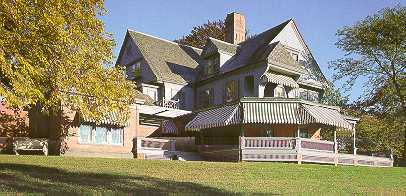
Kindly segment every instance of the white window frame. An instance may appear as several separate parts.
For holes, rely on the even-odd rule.
[[[78,144],[95,145],[100,145],[119,146],[123,146],[124,144],[124,127],[115,127],[103,125],[96,125],[92,123],[83,123],[85,124],[81,124],[78,129]],[[96,143],[96,128],[99,127],[105,128],[106,132],[106,141],[105,141],[101,143]],[[91,128],[87,141],[82,141],[81,134],[81,126],[90,126]],[[121,131],[120,138],[121,143],[113,143],[112,140],[112,130],[114,129],[119,130]]]

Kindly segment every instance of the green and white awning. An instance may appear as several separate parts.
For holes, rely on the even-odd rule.
[[[336,108],[294,99],[270,99],[270,101],[243,101],[239,104],[221,107],[204,111],[198,113],[195,118],[186,125],[186,130],[196,130],[219,127],[222,127],[235,124],[249,124],[253,123],[260,124],[293,124],[302,125],[314,123],[318,123],[348,129],[352,128],[351,124],[344,119],[344,118]]]
[[[121,127],[125,127],[129,125],[129,123],[127,119],[124,123],[123,120],[119,120],[122,118],[123,118],[122,114],[118,112],[112,112],[103,116],[99,123],[107,125],[112,125]],[[84,122],[96,123],[96,120],[93,118],[92,117],[81,114],[81,121]]]
[[[301,119],[299,114],[298,116],[299,107],[300,107],[299,103],[282,103],[274,102],[276,103],[270,102],[250,102],[248,103],[243,103],[244,116],[243,123],[255,123],[278,124],[301,124]]]
[[[292,78],[284,75],[275,74],[271,73],[265,73],[265,74],[261,76],[261,81],[264,83],[268,82],[270,83],[279,84],[290,87],[295,88],[299,88],[299,86],[297,82]]]
[[[239,106],[240,105],[236,104],[234,105],[230,105],[205,111],[199,112],[193,120],[189,122],[186,126],[186,130],[197,130],[218,127],[222,127],[235,124],[239,124],[241,122],[240,117],[240,111]]]
[[[314,123],[317,123],[339,127],[351,130],[352,126],[338,110],[333,109],[325,107],[310,105],[306,104],[302,104],[303,109],[308,113],[309,113],[312,118],[310,121]]]

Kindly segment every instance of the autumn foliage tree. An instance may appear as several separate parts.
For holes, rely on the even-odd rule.
[[[2,0],[0,6],[0,95],[6,99],[7,106],[12,108],[29,109],[35,106],[40,106],[43,113],[49,115],[54,115],[60,112],[61,105],[78,111],[97,120],[101,119],[103,115],[109,112],[119,110],[124,112],[123,120],[129,114],[128,105],[136,93],[131,83],[125,80],[122,70],[109,66],[112,61],[112,48],[115,42],[110,34],[105,32],[104,25],[99,16],[106,13],[103,0],[55,0],[51,1],[41,0],[36,1],[24,0]]]
[[[184,36],[179,39],[178,39],[174,41],[180,44],[187,45],[199,48],[203,48],[206,42],[208,37],[211,37],[220,40],[225,40],[225,24],[224,20],[219,20],[215,21],[209,21],[205,24],[194,27],[193,28],[189,35]]]

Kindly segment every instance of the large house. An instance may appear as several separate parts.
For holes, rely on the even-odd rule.
[[[285,161],[334,163],[335,164],[370,164],[371,159],[356,157],[355,136],[355,126],[357,119],[345,116],[340,113],[340,108],[321,104],[320,101],[328,84],[310,50],[306,44],[295,22],[291,19],[246,40],[245,18],[242,14],[233,12],[227,15],[225,41],[209,37],[203,49],[180,44],[133,30],[128,30],[116,64],[125,68],[127,79],[134,81],[141,92],[153,99],[155,106],[138,105],[133,107],[139,112],[140,124],[152,119],[158,122],[159,128],[142,137],[173,136],[194,136],[199,153],[209,160]],[[338,155],[336,136],[336,129],[348,130],[354,134],[354,155]],[[334,130],[334,141],[323,141],[319,132],[323,130]],[[383,160],[378,163],[375,159],[371,165],[391,165],[390,161]],[[140,141],[139,147],[146,142]]]
[[[69,134],[63,138],[62,144],[68,146],[64,153],[68,155],[79,155],[132,157],[149,159],[175,157],[187,159],[197,155],[207,160],[240,161],[283,161],[380,166],[392,166],[392,159],[356,155],[355,126],[358,119],[342,115],[339,107],[324,105],[320,101],[328,83],[299,31],[295,22],[291,19],[246,40],[245,17],[241,14],[233,12],[227,15],[225,41],[209,37],[203,49],[180,44],[133,30],[128,29],[116,64],[125,68],[127,79],[134,81],[139,92],[136,103],[130,106],[132,115],[126,124],[116,123],[114,113],[106,115],[105,119],[99,126],[92,119],[73,111],[64,111],[64,116],[72,122],[69,126]],[[348,130],[354,137],[353,154],[338,153],[336,134],[337,129]],[[37,137],[42,136],[51,138],[50,133],[54,133],[55,125],[35,125],[35,119],[30,126]],[[334,141],[324,141],[321,135],[322,130],[334,132]],[[59,125],[62,118],[57,119]]]

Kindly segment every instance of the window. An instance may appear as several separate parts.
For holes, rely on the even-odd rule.
[[[269,129],[265,131],[264,130],[263,136],[266,137],[273,137],[273,132],[271,128]]]
[[[219,63],[219,55],[217,54],[218,55],[214,55],[206,59],[205,75],[208,76],[209,76],[215,73],[217,66]]]
[[[207,89],[200,92],[199,97],[200,103],[200,107],[205,107],[210,106],[214,104],[214,96],[213,89],[211,88],[209,89]]]
[[[123,144],[123,129],[121,128],[111,128],[111,144],[113,144],[118,145]]]
[[[82,143],[89,143],[91,142],[91,138],[92,126],[88,125],[81,125],[79,129],[79,142]]]
[[[79,128],[79,143],[84,144],[94,144],[115,145],[122,145],[123,143],[123,133],[124,131],[122,127],[112,127],[108,126],[100,125],[81,124]]]
[[[225,102],[230,102],[236,100],[238,97],[238,88],[237,81],[235,80],[233,80],[226,83],[225,92]]]
[[[185,96],[184,92],[180,91],[177,93],[177,97],[179,102],[179,106],[182,108],[186,107],[185,106]]]
[[[308,90],[303,90],[305,91],[301,91],[299,95],[300,98],[306,100],[316,102],[318,102],[319,98],[318,93],[314,91]]]
[[[302,138],[309,138],[309,133],[306,131],[308,130],[300,129],[299,137]]]
[[[291,53],[292,56],[294,60],[298,62],[299,60],[299,55],[296,53]]]
[[[254,77],[252,76],[246,76],[244,82],[245,80],[245,95],[248,96],[254,96]]]
[[[101,127],[97,126],[95,130],[95,143],[98,144],[106,144],[107,142],[107,135],[108,129],[105,127]]]
[[[284,87],[281,85],[279,85],[275,87],[274,92],[275,97],[286,97],[286,93]]]

